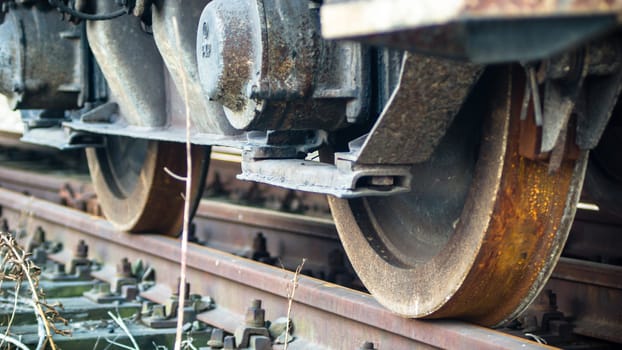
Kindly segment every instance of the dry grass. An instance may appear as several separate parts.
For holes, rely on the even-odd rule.
[[[180,284],[179,289],[179,306],[177,312],[178,317],[176,329],[176,335],[174,347],[175,350],[181,350],[183,341],[183,310],[185,302],[186,286],[186,275],[189,225],[190,221],[190,206],[192,198],[192,158],[191,153],[190,130],[191,130],[190,111],[187,82],[185,77],[182,73],[183,97],[185,103],[186,139],[186,166],[187,172],[184,178],[185,182],[184,211],[183,216],[183,224],[181,244]],[[179,52],[183,51],[181,44],[181,40],[179,36],[179,29],[177,19],[174,15],[172,21],[175,37],[176,44]],[[184,65],[180,58],[179,64]]]
[[[58,305],[51,305],[46,302],[44,293],[39,284],[40,268],[31,261],[29,255],[18,243],[12,234],[5,232],[0,232],[0,252],[1,256],[0,265],[0,284],[5,281],[11,281],[15,283],[13,311],[12,315],[6,327],[6,331],[0,342],[0,349],[6,341],[14,345],[20,347],[10,335],[10,330],[15,313],[19,303],[26,303],[31,307],[35,314],[38,326],[39,341],[36,349],[44,349],[49,346],[52,350],[56,350],[57,347],[52,337],[55,334],[68,335],[67,331],[58,329],[55,324],[60,322],[67,326],[68,321],[61,317],[57,309]],[[30,292],[29,298],[25,298],[20,296],[21,287],[25,282]]]
[[[293,302],[295,295],[296,290],[298,286],[299,278],[301,272],[306,261],[303,257],[301,264],[297,266],[293,276],[289,284],[288,283],[287,294],[288,305],[287,312],[287,321],[285,331],[284,348],[282,349],[287,350],[289,342],[290,325],[291,321],[291,315]]]

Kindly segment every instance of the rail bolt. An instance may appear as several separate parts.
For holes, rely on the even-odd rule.
[[[246,325],[252,327],[265,327],[265,310],[261,308],[262,301],[258,299],[252,300],[252,305],[247,309],[245,321]]]
[[[88,251],[89,247],[85,242],[84,240],[80,240],[76,246],[75,257],[83,259],[88,257]]]
[[[132,276],[132,268],[131,264],[128,259],[128,258],[124,257],[121,261],[120,264],[117,264],[117,275],[118,277],[129,278]]]

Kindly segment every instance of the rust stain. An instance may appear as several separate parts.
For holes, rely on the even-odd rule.
[[[433,317],[457,316],[486,325],[496,325],[515,310],[530,293],[532,285],[542,271],[555,262],[550,262],[550,256],[565,233],[556,233],[563,216],[574,170],[574,161],[564,161],[558,173],[549,176],[547,163],[528,159],[519,154],[520,124],[519,116],[522,97],[518,92],[524,84],[515,80],[512,85],[513,90],[511,109],[512,118],[510,123],[508,151],[506,155],[500,189],[493,214],[480,251],[475,262],[476,269],[472,269],[464,283],[451,302],[445,305]]]

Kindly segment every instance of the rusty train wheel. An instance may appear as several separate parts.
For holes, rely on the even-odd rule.
[[[443,317],[460,318],[488,326],[499,325],[516,317],[532,300],[544,285],[557,261],[569,232],[585,173],[586,154],[577,161],[565,161],[557,174],[549,175],[546,163],[523,158],[518,154],[521,103],[524,90],[524,77],[506,68],[484,77],[476,89],[480,94],[469,99],[430,161],[413,167],[413,191],[404,195],[347,200],[328,198],[341,240],[354,268],[367,288],[380,302],[392,311],[407,317],[439,318]]]
[[[87,149],[87,156],[90,173],[101,207],[108,220],[121,230],[135,232],[156,232],[175,236],[179,234],[182,225],[184,201],[182,195],[185,191],[185,183],[172,177],[164,171],[165,167],[174,173],[182,176],[186,174],[185,144],[159,141],[152,141],[115,136],[107,136],[107,147],[98,149]],[[196,209],[203,187],[210,151],[209,147],[193,146],[193,200]]]

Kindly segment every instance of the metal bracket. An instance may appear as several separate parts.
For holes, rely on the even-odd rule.
[[[612,114],[619,97],[622,90],[622,69],[620,69],[622,64],[622,47],[616,39],[607,41],[594,49],[594,45],[590,46],[590,54],[599,58],[605,57],[604,64],[598,65],[593,65],[590,71],[591,75],[586,82],[588,88],[586,96],[587,104],[586,108],[588,113],[578,114],[578,120],[576,141],[578,146],[582,149],[592,149],[596,147]],[[595,69],[598,67],[605,67],[605,69]]]
[[[370,133],[360,145],[350,149],[352,154],[348,158],[359,164],[412,164],[427,161],[453,120],[472,88],[478,80],[483,70],[482,66],[406,53],[402,63],[400,78],[396,88]]]
[[[521,118],[524,124],[521,133],[521,154],[532,159],[549,160],[549,170],[553,172],[558,169],[563,159],[575,159],[581,150],[588,150],[596,147],[608,121],[622,89],[622,73],[620,69],[622,49],[616,39],[611,37],[591,44],[580,51],[566,53],[542,62],[537,70],[534,65],[526,64],[525,68],[527,76],[526,91],[522,107]],[[532,107],[535,120],[526,120]],[[542,89],[544,93],[542,99],[539,95]],[[573,129],[576,120],[576,133]]]
[[[583,51],[575,53],[567,53],[545,62],[545,74],[547,78],[544,89],[543,113],[542,136],[541,153],[552,151],[555,146],[564,142],[563,138],[568,124],[569,119],[574,108],[586,77],[588,73],[589,61],[589,56]]]
[[[106,282],[101,282],[94,285],[92,290],[88,291],[83,294],[86,298],[96,303],[101,304],[111,303],[117,301],[119,303],[127,299],[122,295],[112,292],[110,284]]]
[[[319,148],[323,143],[326,138],[326,132],[319,130],[293,130],[289,131],[269,131],[265,132],[259,131],[254,131],[246,133],[247,141],[244,147],[244,153],[248,159],[264,159],[303,158],[306,154]]]
[[[57,148],[61,150],[79,149],[83,148],[92,147],[99,148],[105,145],[103,135],[85,132],[59,128],[46,128],[44,129],[36,129],[25,131],[20,140],[23,142]]]
[[[301,160],[271,160],[265,158],[278,158],[263,155],[257,156],[256,152],[244,152],[242,172],[238,179],[256,181],[293,189],[328,194],[343,198],[352,198],[366,196],[386,196],[409,191],[412,176],[410,172],[412,164],[426,161],[431,155],[455,117],[482,72],[481,66],[456,62],[410,54],[406,54],[402,62],[400,80],[385,108],[370,133],[350,143],[350,152],[335,154],[335,165]]]
[[[169,299],[164,305],[153,305],[151,309],[144,310],[143,313],[146,314],[141,320],[144,324],[152,328],[173,328],[176,326],[179,315],[177,313],[179,302],[177,297],[173,295]],[[192,294],[188,296],[184,305],[182,317],[185,323],[190,322],[194,322],[198,313],[212,309],[214,305],[210,297],[203,297],[197,294]]]
[[[367,196],[386,196],[409,191],[412,176],[410,172],[410,165],[359,165],[346,160],[340,160],[334,165],[312,161],[291,159],[283,159],[277,160],[273,159],[257,160],[243,157],[242,166],[242,174],[238,175],[237,179],[261,182],[277,186],[299,190],[327,194],[342,198],[353,198]]]

